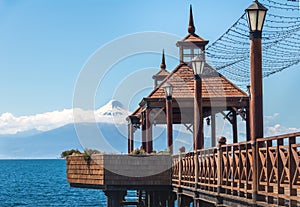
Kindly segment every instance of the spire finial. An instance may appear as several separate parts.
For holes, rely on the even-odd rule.
[[[190,34],[194,34],[195,32],[195,28],[193,19],[192,6],[191,4],[190,7],[190,11],[189,22],[188,31]]]
[[[162,55],[162,61],[160,67],[163,71],[164,70],[166,69],[165,58],[164,50],[163,48]]]

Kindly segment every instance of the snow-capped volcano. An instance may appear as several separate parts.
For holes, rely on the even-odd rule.
[[[108,103],[97,110],[96,109],[96,114],[102,116],[125,116],[129,115],[129,111],[125,109],[124,108],[123,104],[116,100],[112,100],[108,102]]]

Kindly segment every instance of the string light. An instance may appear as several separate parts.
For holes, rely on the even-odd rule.
[[[269,10],[266,18],[263,33],[263,40],[262,44],[263,50],[263,77],[267,77],[290,67],[300,62],[300,15],[298,3],[293,2],[289,3],[282,3],[283,0],[260,0]],[[250,80],[249,44],[249,31],[245,13],[223,34],[223,35],[207,47],[207,60],[214,68],[237,84],[238,86],[246,88],[246,87]]]

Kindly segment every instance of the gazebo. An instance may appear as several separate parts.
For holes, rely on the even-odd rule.
[[[166,124],[168,129],[167,132],[167,144],[171,153],[173,152],[172,127],[173,124],[184,124],[188,130],[192,132],[195,130],[194,123],[194,106],[195,92],[194,75],[191,62],[196,57],[202,55],[205,60],[205,47],[209,42],[195,33],[195,28],[193,19],[192,8],[190,8],[190,13],[188,29],[188,34],[176,44],[179,48],[180,58],[180,63],[170,73],[166,71],[165,56],[163,51],[162,58],[161,69],[153,78],[155,83],[153,91],[139,103],[139,107],[127,118],[128,124],[128,154],[134,150],[134,134],[137,128],[141,127],[142,135],[142,148],[148,153],[153,152],[153,142],[152,133],[154,124]],[[232,124],[232,139],[234,143],[239,142],[238,137],[237,116],[239,116],[246,122],[246,130],[247,140],[250,140],[249,123],[249,95],[242,90],[218,72],[207,63],[205,63],[202,76],[201,99],[202,111],[199,115],[203,126],[203,119],[207,119],[207,123],[211,125],[211,140],[212,146],[216,146],[216,114],[220,114]],[[166,84],[172,85],[172,95],[168,98],[164,91]],[[204,142],[202,134],[202,142]]]

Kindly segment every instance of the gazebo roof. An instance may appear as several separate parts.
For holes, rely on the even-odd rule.
[[[154,75],[153,74],[153,78],[158,77],[165,77],[169,75],[171,73],[167,71],[168,70],[162,69],[159,71]]]
[[[222,75],[215,70],[210,65],[206,64],[204,68],[204,74],[202,80],[202,97],[205,98],[222,97],[226,98],[239,97],[248,97],[248,94],[243,91]],[[193,71],[186,63],[182,63],[177,66],[169,76],[165,79],[163,81],[158,87],[151,92],[148,98],[166,98],[162,87],[164,83],[168,81],[168,82],[172,84],[174,88],[172,97],[176,99],[177,98],[194,98],[194,76]]]
[[[208,41],[203,38],[199,36],[195,33],[196,29],[194,25],[193,15],[192,11],[192,7],[190,5],[190,13],[188,29],[188,35],[187,35],[181,40],[177,42],[177,46],[183,46],[190,47],[193,45],[196,47],[202,46],[204,47],[207,43],[208,45]]]
[[[202,98],[206,100],[216,99],[233,100],[248,100],[248,94],[246,93],[210,66],[211,65],[206,64],[204,68],[204,73],[202,79]],[[177,99],[182,99],[193,100],[194,96],[194,77],[193,70],[185,63],[180,63],[161,83],[143,100],[158,100],[165,99],[165,96],[163,88],[164,83],[168,82],[173,85],[173,93],[172,98],[176,100]],[[143,103],[141,102],[139,108],[131,115],[139,115],[142,111],[142,107]]]
[[[165,64],[164,51],[163,52],[161,70],[152,77],[154,78],[158,78],[163,81],[154,88],[152,92],[140,102],[139,107],[135,110],[131,116],[135,116],[139,117],[145,108],[160,108],[160,110],[165,110],[165,96],[163,88],[164,84],[168,82],[173,85],[172,102],[175,102],[172,106],[174,110],[173,113],[177,113],[178,110],[184,112],[186,117],[193,113],[194,102],[194,76],[192,68],[186,63],[182,61],[171,73],[165,70],[166,66]],[[208,116],[214,106],[214,110],[218,110],[218,107],[221,111],[225,108],[240,108],[247,107],[249,98],[247,93],[246,93],[206,63],[204,67],[204,73],[202,76],[202,102],[205,109],[204,113]],[[204,51],[205,49],[205,45],[209,42],[196,34],[195,33],[195,29],[192,12],[192,8],[190,5],[190,13],[188,29],[188,35],[176,43],[181,49],[198,48]],[[179,118],[176,122],[180,122]]]

